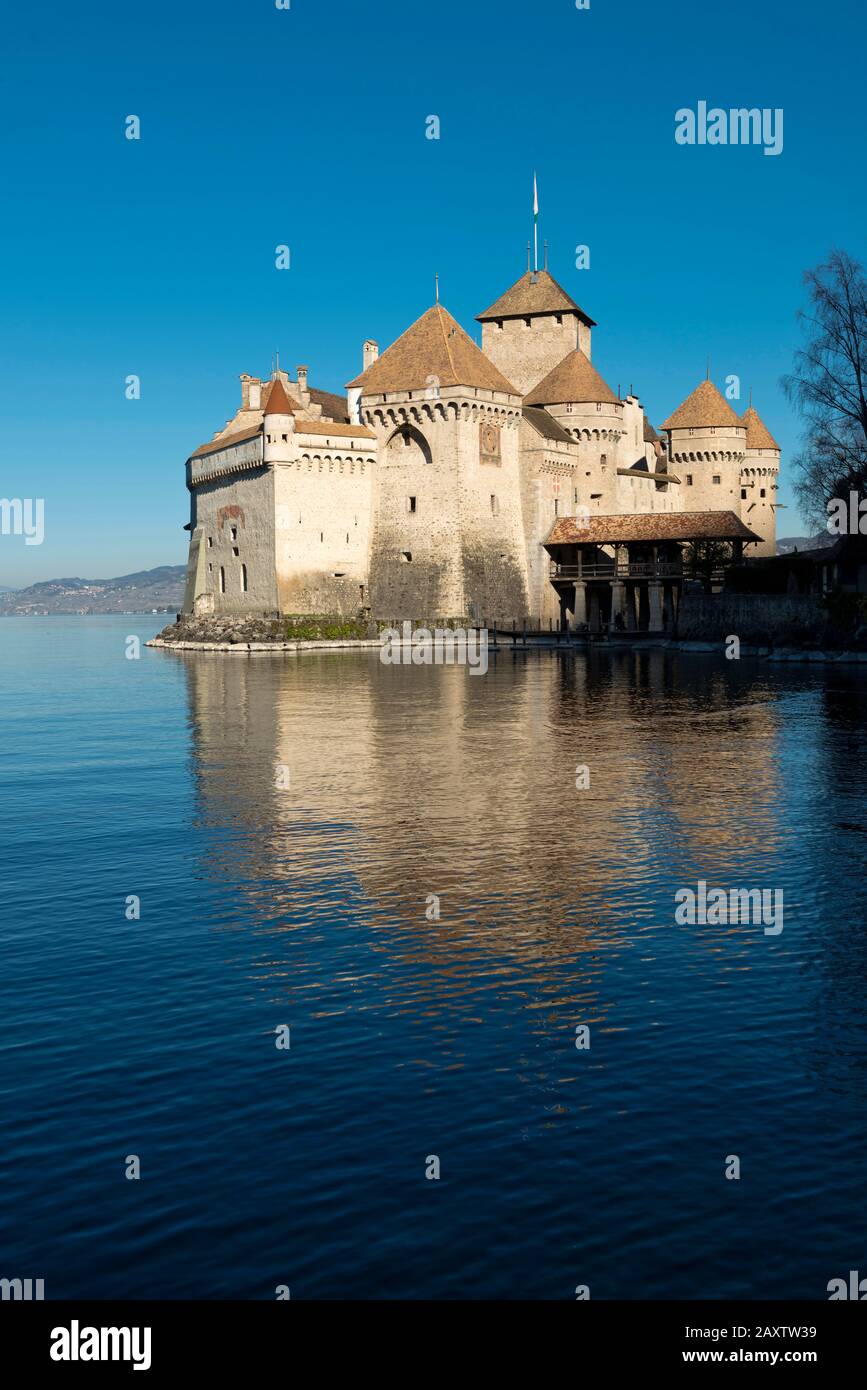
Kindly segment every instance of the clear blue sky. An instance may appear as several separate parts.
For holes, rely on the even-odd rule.
[[[357,372],[366,335],[386,346],[431,303],[436,270],[444,303],[465,326],[523,272],[535,167],[552,272],[596,321],[593,360],[612,386],[633,384],[657,424],[710,371],[719,385],[733,371],[791,458],[799,427],[777,384],[795,345],[802,272],[837,244],[865,258],[863,70],[867,25],[861,0],[735,0],[707,7],[692,0],[592,0],[589,12],[566,0],[442,0],[430,5],[398,0],[294,0],[285,12],[268,0],[74,4],[50,2],[7,9],[0,100],[3,182],[0,496],[45,497],[46,539],[41,547],[0,536],[0,585],[66,575],[107,576],[186,559],[184,458],[236,410],[241,371],[267,376],[275,347],[284,365],[309,364],[311,384],[338,390]],[[703,100],[712,105],[784,108],[784,144],[779,158],[754,147],[681,147],[674,140],[674,112]],[[142,378],[142,400],[125,401],[123,380],[133,372]],[[793,508],[781,515],[780,534],[798,533],[802,524]],[[273,268],[277,243],[291,246],[292,270]],[[128,114],[141,117],[141,141],[123,137]],[[578,243],[591,247],[591,270],[574,269]],[[425,139],[425,117],[441,120],[441,140]]]

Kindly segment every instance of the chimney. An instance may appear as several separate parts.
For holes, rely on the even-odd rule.
[[[366,371],[377,359],[379,355],[379,346],[377,342],[373,340],[365,340],[363,347],[363,370]]]
[[[242,409],[248,408],[249,404],[249,384],[251,379],[249,374],[243,373],[240,376],[242,392]]]
[[[248,383],[247,389],[248,395],[248,408],[255,410],[261,409],[261,380],[251,378]]]
[[[303,402],[306,404],[309,399],[308,380],[308,367],[304,365],[299,365],[296,370],[297,374],[298,390]]]

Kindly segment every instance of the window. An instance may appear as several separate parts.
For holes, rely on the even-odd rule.
[[[693,428],[689,428],[689,437],[693,436],[695,432]]]
[[[570,402],[565,404],[565,409],[566,413],[572,413],[573,409],[573,404]]]
[[[746,500],[747,496],[747,488],[741,488],[741,500]]]
[[[563,319],[561,314],[555,314],[555,322],[557,326],[562,326]]]
[[[320,542],[324,544],[324,533],[320,531]]]
[[[687,473],[686,478],[686,483],[689,487],[693,485],[693,475]]]
[[[554,512],[555,517],[559,515],[559,499],[555,497],[553,500]]]
[[[412,556],[411,552],[407,551],[403,551],[400,555],[401,562],[408,563],[412,561]]]
[[[238,557],[239,555],[239,547],[233,545],[232,550],[233,556]]]
[[[721,475],[713,475],[712,480],[713,485],[721,485]]]
[[[213,564],[209,562],[208,567],[209,573],[213,573]]]
[[[760,497],[764,498],[766,496],[766,492],[765,488],[761,488],[760,491]]]
[[[524,325],[527,329],[531,327],[531,317],[524,317]]]
[[[233,525],[230,529],[231,542],[237,541],[237,527]]]
[[[213,538],[212,536],[208,536],[207,541],[208,548],[212,548],[213,546]]]
[[[596,408],[597,412],[601,412],[602,408],[602,404],[601,402],[597,402],[596,404]]]
[[[219,589],[220,593],[225,593],[225,569],[221,565],[219,572]]]
[[[600,461],[602,468],[606,467],[607,463],[607,454],[602,454],[600,457]]]
[[[495,515],[499,515],[499,504],[497,496],[492,494],[490,497],[491,514]]]
[[[410,514],[415,514],[417,510],[417,498],[414,496],[407,496],[407,509]]]
[[[248,592],[248,573],[246,564],[241,564],[241,586],[242,592]]]

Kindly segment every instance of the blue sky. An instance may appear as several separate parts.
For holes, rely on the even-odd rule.
[[[45,541],[40,547],[0,535],[0,585],[64,575],[107,576],[186,559],[184,457],[235,412],[241,371],[267,376],[275,348],[286,367],[309,363],[311,384],[338,390],[358,371],[365,336],[386,345],[431,304],[436,270],[444,304],[473,333],[473,319],[524,270],[535,168],[552,272],[597,323],[593,361],[612,386],[633,384],[657,424],[703,378],[708,354],[716,384],[735,372],[784,448],[784,468],[797,443],[799,424],[778,386],[796,343],[802,272],[837,244],[865,258],[863,62],[867,21],[857,0],[751,0],[706,7],[689,0],[595,0],[582,12],[569,0],[441,0],[435,5],[294,0],[285,12],[268,0],[75,5],[51,2],[8,11],[0,86],[3,303],[0,362],[3,420],[0,496],[45,498]],[[759,148],[676,145],[674,111],[699,103],[784,109],[784,152],[769,158]],[[803,529],[794,507],[780,515],[780,535]],[[141,400],[126,401],[123,382],[133,372],[141,378]],[[274,248],[291,246],[291,270],[275,270]],[[590,245],[591,269],[575,269],[576,245]],[[141,141],[123,136],[129,114],[141,117]],[[440,140],[424,137],[430,114],[441,118]]]

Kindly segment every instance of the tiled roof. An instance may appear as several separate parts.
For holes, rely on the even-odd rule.
[[[643,427],[643,438],[645,443],[660,443],[658,435],[645,413],[643,418],[644,422]]]
[[[524,417],[540,435],[547,439],[574,444],[576,442],[571,437],[548,412],[541,408],[524,406],[522,413]]]
[[[587,326],[595,326],[595,322],[579,307],[546,270],[535,272],[528,271],[485,311],[477,316],[478,321],[559,313],[575,313]]]
[[[544,545],[622,543],[632,541],[684,541],[706,539],[757,541],[761,538],[752,532],[732,511],[714,511],[604,516],[578,517],[561,517],[555,522]]]
[[[192,458],[229,448],[261,434],[262,428],[261,423],[229,435],[214,439],[200,446],[189,456]]]
[[[349,419],[346,398],[338,394],[316,388],[310,388],[310,395],[313,403],[320,405],[324,414],[332,420],[343,423],[349,423]]]
[[[427,389],[431,385],[476,387],[519,396],[519,392],[504,377],[442,305],[436,303],[414,323],[362,373],[348,384],[349,388],[360,387],[368,394]]]
[[[662,429],[704,428],[730,426],[742,427],[742,423],[737,415],[712,382],[708,379],[703,381],[699,385],[662,425]]]
[[[304,420],[296,417],[295,433],[300,434],[346,436],[375,439],[376,435],[366,427],[345,422],[328,422],[320,420]]]
[[[287,395],[281,380],[277,378],[272,384],[264,404],[265,414],[278,414],[287,415],[294,414],[298,403],[294,406]]]
[[[780,446],[774,439],[755,409],[751,405],[741,418],[747,430],[746,445],[748,449],[768,449],[779,450]]]
[[[581,349],[574,349],[525,396],[525,405],[544,405],[571,402],[601,402],[618,403],[619,399],[598,373]]]

